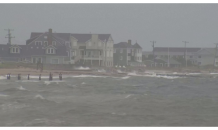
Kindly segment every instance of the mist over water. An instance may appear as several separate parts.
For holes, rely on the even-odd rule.
[[[17,81],[14,77],[10,80],[4,79],[0,80],[0,126],[217,126],[218,116],[217,109],[218,111],[218,91],[217,84],[218,82],[216,78],[176,78],[172,79],[160,77],[129,76],[124,77],[104,77],[104,78],[96,76],[74,76],[65,77],[62,82],[56,79],[50,82],[46,78],[39,81],[36,79],[32,79],[28,82],[22,82],[26,80]],[[38,81],[36,82],[29,82],[31,81]]]

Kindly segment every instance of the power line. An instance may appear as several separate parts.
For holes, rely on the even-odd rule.
[[[11,31],[15,31],[12,29],[5,29],[3,30],[8,31],[8,32],[7,36],[9,36],[4,38],[8,38],[8,43],[7,44],[11,45],[11,39],[14,38],[16,38],[11,36]]]

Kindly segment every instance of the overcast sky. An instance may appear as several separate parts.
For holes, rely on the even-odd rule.
[[[184,45],[183,41],[185,40],[189,42],[186,46],[193,47],[215,47],[214,43],[218,43],[218,4],[0,4],[0,44],[6,44],[7,40],[5,37],[7,32],[3,30],[9,28],[14,29],[13,34],[16,38],[12,40],[12,43],[20,44],[24,44],[29,37],[31,32],[44,32],[51,28],[56,32],[81,33],[107,33],[111,34],[114,41],[116,43],[131,39],[133,43],[137,42],[144,48],[142,49],[148,51],[152,49],[150,41],[153,40],[157,41],[156,46],[162,46],[166,47],[168,46],[183,47]]]

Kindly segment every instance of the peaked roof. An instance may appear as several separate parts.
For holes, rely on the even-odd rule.
[[[192,54],[199,55],[199,54],[202,55],[215,55],[216,51],[216,48],[202,48],[202,49]],[[217,53],[218,55],[218,51],[217,49]]]
[[[141,48],[141,47],[137,42],[132,46],[135,48]]]
[[[126,42],[119,42],[121,43],[114,44],[114,48],[132,48],[132,45]]]
[[[82,43],[81,42],[83,43],[91,39],[92,35],[93,34],[85,34],[69,33],[52,33],[52,37],[63,41],[70,41],[70,36],[72,36],[78,40],[78,43]],[[28,44],[43,34],[47,34],[48,32],[43,33],[37,32],[32,32],[30,37],[31,38],[27,40],[27,44]],[[111,34],[97,34],[99,39],[103,41],[108,41],[109,37],[110,39]]]

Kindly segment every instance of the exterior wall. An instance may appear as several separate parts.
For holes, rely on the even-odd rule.
[[[127,66],[128,63],[127,58],[127,49],[125,48],[124,50],[122,47],[123,52],[121,54],[120,50],[122,49],[118,48],[114,48],[116,49],[116,53],[114,53],[113,58],[114,66]],[[122,61],[121,59],[122,56]]]
[[[140,62],[142,62],[142,49],[135,49],[135,61]]]
[[[201,56],[201,57],[200,59],[197,55],[195,58],[195,65],[203,66],[206,65],[213,65],[214,63],[214,56],[206,55],[205,56]],[[200,64],[199,65],[199,63],[200,63]]]
[[[46,56],[46,64],[52,64],[52,59],[58,59],[58,64],[65,64],[64,58],[66,57],[64,57],[50,56]]]
[[[185,52],[170,52],[170,48],[169,50],[169,54],[171,58],[172,57],[175,56],[173,57],[180,56],[184,57]],[[159,57],[164,56],[168,56],[168,51],[164,52],[154,52],[154,55]],[[189,56],[193,56],[193,53],[188,52],[186,53],[187,59],[193,59]],[[152,53],[152,55],[153,55],[153,54]]]

